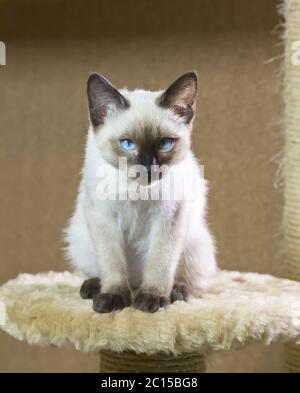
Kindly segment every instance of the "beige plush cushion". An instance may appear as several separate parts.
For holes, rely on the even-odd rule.
[[[267,344],[276,340],[292,340],[300,344],[300,283],[276,278],[269,275],[228,271],[221,271],[212,284],[212,290],[200,299],[192,299],[188,303],[178,302],[153,314],[144,313],[131,308],[116,312],[101,315],[92,311],[92,300],[81,300],[78,291],[84,277],[67,272],[61,273],[50,272],[33,275],[22,274],[0,287],[0,299],[5,305],[0,308],[0,328],[20,340],[25,340],[31,344],[64,346],[72,344],[77,350],[86,351],[108,349],[117,351],[132,350],[138,353],[153,354],[159,352],[167,352],[177,354],[185,352],[228,349],[246,344],[253,341],[261,341]],[[3,321],[4,307],[6,311],[6,322]]]

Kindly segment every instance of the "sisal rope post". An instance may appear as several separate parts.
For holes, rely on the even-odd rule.
[[[119,352],[115,352],[107,350],[102,350],[100,353],[100,372],[115,373],[185,373],[202,373],[206,371],[204,356],[198,353],[189,353],[181,354],[177,356],[165,354],[154,354],[156,355],[139,354],[129,351]]]
[[[284,65],[285,71],[284,90],[285,112],[285,146],[284,179],[284,196],[285,200],[284,215],[284,230],[286,246],[286,271],[288,278],[300,281],[300,65],[295,64],[295,48],[293,45],[296,41],[300,41],[300,0],[286,0],[284,5],[285,23],[285,61]],[[289,372],[300,372],[300,347],[293,344],[287,344],[285,350],[286,365]]]

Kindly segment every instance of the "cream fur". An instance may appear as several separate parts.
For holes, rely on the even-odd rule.
[[[160,108],[157,104],[157,99],[162,95],[161,91],[153,92],[138,90],[133,91],[121,90],[122,95],[131,103],[129,109],[117,111],[112,108],[105,123],[94,129],[91,125],[89,130],[81,182],[75,212],[66,231],[66,239],[68,243],[67,255],[73,267],[91,277],[96,276],[101,277],[101,292],[116,293],[129,287],[134,290],[140,288],[146,292],[153,292],[158,295],[168,297],[175,281],[185,284],[190,295],[198,296],[208,285],[207,278],[216,272],[215,250],[213,240],[205,220],[206,200],[206,183],[201,175],[197,161],[190,149],[190,136],[192,123],[186,124],[182,118],[169,109]],[[111,160],[114,155],[110,141],[112,137],[121,137],[125,130],[136,129],[143,133],[147,125],[154,131],[158,128],[177,135],[183,147],[183,153],[178,166],[171,166],[170,173],[177,171],[175,177],[179,183],[183,176],[179,172],[193,176],[192,188],[185,192],[194,200],[144,201],[99,201],[96,195],[96,190],[102,180],[97,177],[97,169]],[[116,176],[117,170],[111,165],[111,177]],[[162,179],[156,187],[162,187],[166,180]]]
[[[59,273],[52,272],[33,275],[23,274],[0,287],[0,298],[6,305],[7,317],[5,326],[0,324],[0,328],[19,340],[26,340],[31,344],[65,346],[72,346],[81,351],[91,351],[103,349],[118,351],[132,350],[138,353],[154,354],[160,352],[179,354],[185,352],[213,350],[227,350],[233,347],[240,347],[250,342],[261,341],[266,344],[279,340],[285,341],[292,340],[300,345],[300,283],[289,280],[279,279],[269,275],[221,271],[215,276],[210,292],[205,294],[202,299],[195,299],[188,302],[178,302],[153,314],[144,313],[131,307],[108,314],[93,313],[90,300],[81,300],[78,291],[84,277],[69,272]]]

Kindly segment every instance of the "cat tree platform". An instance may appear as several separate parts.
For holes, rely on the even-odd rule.
[[[220,271],[212,284],[211,290],[200,299],[194,299],[187,302],[177,302],[153,314],[147,313],[131,308],[106,314],[97,314],[92,309],[92,300],[82,300],[79,295],[79,289],[84,277],[67,272],[61,273],[50,272],[33,275],[22,274],[0,287],[0,328],[17,339],[38,345],[71,346],[80,351],[100,351],[101,361],[100,371],[115,372],[161,372],[165,371],[182,372],[203,372],[205,368],[204,356],[208,351],[227,350],[241,347],[253,342],[261,342],[265,344],[280,340],[295,345],[300,344],[300,283],[292,280],[281,279],[268,275],[230,271]],[[289,370],[300,371],[300,358],[297,351],[294,356],[290,356]]]

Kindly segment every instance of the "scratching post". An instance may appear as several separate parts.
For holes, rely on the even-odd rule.
[[[121,352],[116,352],[104,350],[100,352],[100,372],[123,373],[171,373],[201,373],[205,372],[205,363],[204,356],[198,353],[190,353],[182,354],[177,356],[165,354],[162,353],[153,355],[139,354],[127,351]]]
[[[192,299],[188,302],[177,301],[165,309],[161,309],[154,313],[145,313],[128,306],[125,310],[99,315],[92,310],[92,299],[80,299],[79,290],[84,277],[67,272],[61,273],[50,272],[36,275],[23,274],[0,287],[0,299],[5,316],[0,323],[0,328],[16,338],[37,345],[72,346],[77,350],[87,352],[100,350],[100,372],[204,372],[205,364],[203,354],[211,351],[237,349],[253,342],[260,342],[266,344],[277,341],[300,343],[300,282],[254,273],[244,273],[232,271],[219,271],[212,281],[210,291],[203,294],[202,299]]]
[[[285,20],[285,77],[284,90],[285,112],[285,149],[284,172],[284,182],[285,188],[284,195],[285,199],[284,218],[284,225],[285,239],[287,248],[286,265],[286,271],[289,278],[300,281],[300,65],[293,64],[292,57],[295,50],[293,43],[300,40],[300,0],[286,0],[284,8]],[[287,370],[295,372],[300,372],[300,347],[292,344],[286,345],[286,358]]]

